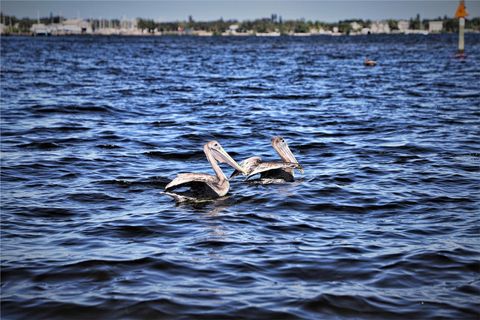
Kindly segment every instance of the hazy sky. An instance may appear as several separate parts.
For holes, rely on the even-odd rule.
[[[304,18],[308,20],[316,20],[332,22],[344,19],[355,18],[378,20],[388,18],[401,19],[413,17],[418,13],[424,18],[435,18],[439,16],[453,16],[459,0],[418,0],[414,1],[396,0],[369,1],[361,0],[328,1],[322,0],[312,0],[308,1],[300,0],[218,0],[214,1],[196,0],[171,1],[162,0],[140,1],[71,1],[67,0],[59,1],[40,1],[2,0],[0,4],[2,12],[20,17],[40,17],[60,14],[68,18],[80,17],[85,18],[134,18],[138,17],[149,18],[161,21],[186,20],[190,14],[196,20],[233,19],[242,20],[269,17],[273,12],[287,19],[295,19]],[[466,5],[471,17],[478,17],[480,13],[480,0],[471,1],[467,0]]]

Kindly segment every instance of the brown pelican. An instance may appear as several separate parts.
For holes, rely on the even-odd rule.
[[[165,190],[165,194],[171,196],[178,201],[198,201],[215,199],[226,195],[229,190],[229,182],[217,162],[226,163],[242,173],[246,174],[243,168],[233,159],[228,154],[217,141],[210,141],[204,145],[204,152],[216,175],[212,175],[200,173],[184,173],[178,174],[176,178],[166,185]],[[170,193],[168,191],[180,188],[185,187],[189,189],[187,192],[177,193]]]
[[[260,181],[277,180],[282,180],[288,182],[294,181],[294,170],[295,168],[303,173],[303,169],[294,156],[288,146],[285,140],[281,137],[276,136],[271,139],[271,142],[273,147],[283,161],[273,162],[263,162],[261,158],[257,156],[249,158],[240,163],[241,165],[247,173],[247,179],[257,174],[260,174]],[[230,176],[232,177],[238,175],[241,171],[237,170]]]

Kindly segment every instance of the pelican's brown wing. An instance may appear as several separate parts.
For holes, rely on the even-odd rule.
[[[277,162],[263,162],[256,166],[254,170],[248,174],[247,179],[257,174],[265,172],[272,170],[285,169],[293,169],[298,167],[299,165],[295,163]]]
[[[204,197],[218,196],[219,194],[218,186],[216,184],[218,181],[217,177],[211,175],[199,173],[184,173],[182,174],[178,174],[176,178],[169,183],[165,188],[165,191],[171,190],[182,187],[189,187],[193,192],[195,196],[206,196]]]
[[[254,170],[256,166],[258,166],[259,163],[261,163],[261,158],[257,156],[256,156],[245,159],[244,161],[240,162],[240,166],[245,169],[247,173],[249,173]],[[232,178],[236,176],[241,173],[239,170],[235,170],[231,175],[230,178]]]

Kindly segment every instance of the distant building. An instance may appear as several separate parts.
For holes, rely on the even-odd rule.
[[[371,33],[376,33],[374,34],[383,33],[390,33],[390,28],[388,23],[386,22],[372,22],[370,27]]]
[[[255,34],[251,30],[247,32],[239,32],[240,26],[237,24],[233,24],[229,26],[228,30],[227,30],[221,34],[225,36],[246,36]],[[204,30],[203,33],[197,35],[212,35],[212,33],[211,32],[207,33]]]
[[[274,32],[258,33],[259,32],[255,33],[256,36],[265,37],[274,37],[282,35],[279,33],[281,32]]]
[[[92,32],[92,28],[90,23],[86,21],[79,19],[69,19],[71,20],[66,20],[62,22],[63,29],[68,33],[75,34],[93,33]]]
[[[197,30],[199,31],[194,31],[193,30],[192,35],[203,36],[212,36],[213,34],[213,32],[210,32],[202,30]]]
[[[239,25],[237,24],[233,24],[229,26],[228,30],[226,30],[226,31],[221,34],[223,35],[236,35],[237,33],[238,28],[239,30]]]
[[[361,28],[361,30],[356,34],[365,34],[363,35],[372,34],[382,34],[389,33],[391,32],[389,24],[386,22],[372,22],[370,26],[371,27],[367,27]]]
[[[332,31],[330,30],[326,30],[322,28],[318,29],[311,29],[310,32],[311,35],[331,35],[332,33]]]
[[[33,35],[37,36],[38,35],[46,36],[51,34],[51,30],[45,24],[41,23],[36,23],[38,24],[33,24],[30,29]]]
[[[397,22],[399,23],[397,24],[399,31],[400,32],[404,33],[408,31],[406,30],[409,30],[409,21],[402,20]]]
[[[70,35],[87,34],[91,34],[93,30],[91,25],[89,22],[79,19],[72,19],[68,20],[65,20],[60,23],[52,24],[46,26],[47,31],[48,29],[48,34],[57,35]],[[31,31],[35,34],[38,33],[35,31]],[[32,30],[33,28],[38,25],[33,25]]]
[[[351,28],[353,31],[357,31],[361,29],[362,27],[362,25],[356,22],[351,22],[353,23],[350,23]]]
[[[429,21],[429,32],[442,32],[443,28],[443,21]]]

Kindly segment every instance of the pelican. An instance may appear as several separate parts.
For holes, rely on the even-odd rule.
[[[271,139],[271,144],[282,160],[282,162],[263,162],[261,158],[257,156],[251,157],[241,162],[241,165],[244,169],[247,176],[247,180],[251,177],[257,174],[260,174],[260,181],[267,182],[270,180],[280,180],[288,182],[294,182],[294,169],[298,169],[303,174],[303,169],[289,148],[285,140],[282,137],[276,136]],[[237,170],[231,175],[230,179],[238,174],[242,171]]]
[[[217,163],[226,163],[245,175],[246,173],[244,170],[222,147],[217,141],[210,141],[204,145],[204,152],[216,175],[212,175],[200,173],[182,173],[177,175],[176,178],[166,185],[165,190],[165,194],[171,196],[178,201],[198,201],[215,199],[225,196],[229,190],[229,181]],[[179,193],[170,193],[168,191],[183,187],[187,187],[190,191]]]

